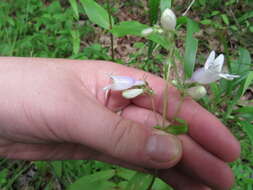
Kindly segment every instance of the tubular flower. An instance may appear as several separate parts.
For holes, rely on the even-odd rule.
[[[145,81],[141,80],[136,80],[130,77],[126,76],[116,76],[110,75],[110,77],[112,80],[112,84],[109,85],[103,88],[103,90],[108,91],[108,90],[119,91],[125,90],[130,88],[138,86],[142,86],[146,84]]]
[[[206,84],[211,83],[218,80],[222,78],[224,78],[228,80],[232,80],[235,78],[241,77],[238,75],[233,75],[225,73],[222,72],[222,68],[224,63],[224,56],[225,55],[221,54],[216,58],[215,57],[215,51],[212,51],[208,57],[203,68],[197,69],[193,74],[191,79],[190,80],[194,82],[197,82],[201,84]]]
[[[171,9],[168,8],[164,10],[161,16],[161,25],[164,30],[174,30],[176,26],[176,17],[174,13]]]

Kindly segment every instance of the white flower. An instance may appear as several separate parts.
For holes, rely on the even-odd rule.
[[[152,28],[147,28],[143,30],[142,31],[141,33],[143,37],[144,35],[145,37],[148,36],[154,32],[154,29]]]
[[[136,80],[130,77],[126,76],[116,76],[110,75],[110,77],[112,80],[112,84],[109,85],[103,88],[103,90],[108,91],[108,90],[119,91],[125,90],[133,87],[145,85],[145,81],[140,80]]]
[[[187,91],[188,95],[190,95],[193,99],[197,100],[203,97],[207,94],[207,92],[204,86],[196,86],[194,87],[188,88]]]
[[[174,30],[176,26],[176,17],[174,13],[171,9],[168,8],[164,10],[161,16],[161,24],[163,29],[166,30]]]
[[[142,89],[137,89],[139,88],[135,89],[131,89],[125,90],[122,92],[122,96],[127,99],[131,99],[136,97],[144,93],[144,90]]]
[[[233,75],[225,73],[222,73],[222,69],[224,61],[224,56],[225,55],[221,54],[216,58],[215,57],[215,51],[212,51],[206,61],[204,67],[199,69],[194,72],[191,79],[190,80],[194,82],[197,82],[201,84],[206,84],[211,83],[220,79],[220,78],[224,78],[228,80],[232,80],[235,78],[241,77],[238,75]]]

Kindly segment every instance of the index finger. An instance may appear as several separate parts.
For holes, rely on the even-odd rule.
[[[225,161],[229,162],[234,160],[239,157],[240,153],[240,147],[239,143],[230,132],[216,117],[201,106],[196,102],[189,97],[183,98],[185,99],[180,98],[180,93],[176,89],[176,88],[170,85],[168,91],[168,110],[167,117],[170,119],[176,115],[180,118],[188,122],[189,128],[189,135],[198,143],[207,150]],[[157,112],[162,113],[163,107],[163,96],[165,84],[164,80],[158,77],[149,74],[147,79],[151,87],[155,91],[154,99],[156,110]],[[142,96],[133,100],[135,104],[141,107],[152,109],[149,97]]]

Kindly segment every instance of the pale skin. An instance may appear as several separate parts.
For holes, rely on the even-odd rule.
[[[158,175],[165,181],[176,189],[182,190],[186,189],[203,190],[211,188],[216,189],[229,189],[233,183],[233,175],[226,162],[231,162],[238,158],[240,153],[240,148],[239,144],[226,127],[214,116],[188,97],[184,101],[178,115],[189,123],[189,131],[187,135],[174,136],[164,134],[152,128],[157,122],[156,118],[161,118],[164,82],[161,78],[142,71],[105,61],[86,61],[55,59],[1,57],[0,63],[0,156],[11,159],[34,160],[95,159],[142,171],[153,171],[153,169],[159,169]],[[155,92],[154,99],[157,116],[152,112],[152,108],[149,96],[141,96],[130,101],[122,98],[119,92],[112,92],[106,104],[103,88],[111,82],[107,74],[133,77],[137,79],[143,79],[144,75],[150,86]],[[179,102],[179,93],[170,85],[168,104],[168,119],[172,118]],[[161,142],[158,147],[154,148],[155,143]],[[121,110],[121,115],[115,113]]]

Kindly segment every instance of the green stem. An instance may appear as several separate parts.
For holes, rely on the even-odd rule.
[[[167,73],[165,73],[165,88],[163,94],[163,115],[162,126],[163,128],[167,127],[165,125],[167,117],[168,105],[168,98],[169,82],[169,77],[170,73],[171,63],[168,63]],[[169,57],[169,59],[173,58],[174,54],[174,47],[172,46]]]
[[[112,12],[110,4],[110,0],[107,0],[107,9],[109,17],[109,27],[111,31],[112,28]],[[114,34],[110,33],[111,51],[112,60],[113,62],[115,58],[114,53],[114,40],[113,35]]]
[[[150,95],[152,107],[152,110],[154,114],[157,124],[159,125],[159,122],[158,115],[157,115],[155,106],[154,97],[151,95]]]

